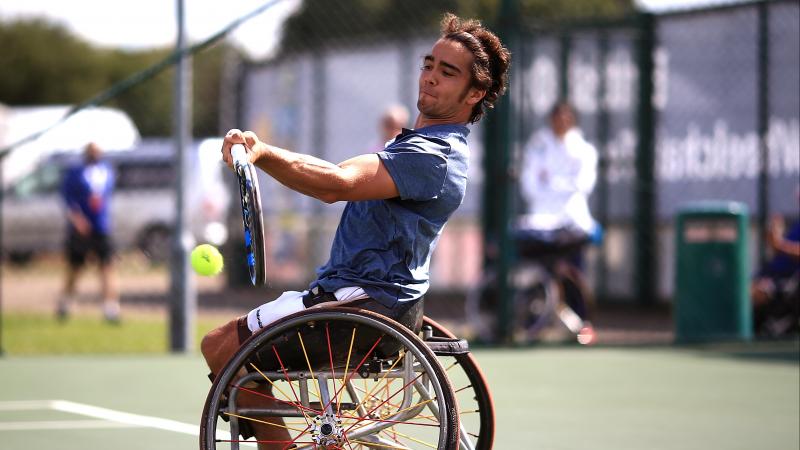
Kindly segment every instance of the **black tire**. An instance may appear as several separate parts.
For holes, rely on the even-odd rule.
[[[217,445],[217,428],[224,414],[229,415],[232,427],[240,418],[252,422],[254,417],[292,417],[284,411],[292,409],[294,415],[302,414],[307,426],[301,431],[302,424],[287,432],[298,443],[318,438],[324,426],[313,428],[324,416],[323,409],[338,421],[338,435],[356,449],[360,442],[377,442],[369,439],[395,440],[411,448],[425,448],[404,436],[411,432],[420,432],[437,449],[454,450],[458,448],[459,426],[455,396],[445,373],[434,354],[411,330],[384,316],[367,311],[344,307],[326,307],[299,312],[276,321],[244,342],[215,379],[205,403],[200,430],[200,449],[238,448],[238,443]],[[276,404],[281,413],[265,413],[250,405],[251,417],[238,416],[225,408],[223,401],[236,402],[238,386],[243,392],[249,389],[233,383],[255,383],[259,374],[267,381],[273,377],[277,384],[281,373],[286,376],[283,392],[290,386],[295,399]],[[333,394],[327,402],[323,402],[324,391],[316,403],[301,399],[303,388],[291,372],[301,379],[312,371],[318,379],[329,367],[333,376]],[[398,379],[384,375],[409,355],[413,355],[413,374],[420,373],[393,393],[397,385],[391,384]],[[408,386],[415,387],[421,401],[403,409],[390,401]],[[425,409],[438,412],[438,422],[421,424],[430,416],[415,416],[408,421],[397,416],[414,409],[417,414]],[[350,393],[353,383],[364,381],[364,397]],[[343,403],[344,396],[336,396],[346,386],[351,403]],[[245,368],[258,374],[239,377]],[[301,396],[296,395],[294,385],[295,381]],[[329,387],[325,384],[316,384],[319,391],[323,387]],[[303,348],[294,355],[289,350]],[[369,392],[366,383],[374,383]],[[432,388],[419,391],[421,385]],[[350,432],[363,421],[367,423]],[[438,435],[430,439],[425,433]],[[341,368],[347,366],[347,376]],[[317,445],[316,448],[335,448]],[[280,368],[273,367],[278,360]],[[409,401],[415,400],[413,392]]]
[[[495,429],[494,408],[492,396],[485,378],[473,355],[469,353],[448,357],[439,357],[445,370],[456,366],[445,359],[454,359],[456,365],[461,368],[468,384],[464,386],[457,381],[462,378],[451,373],[447,373],[459,404],[460,422],[472,439],[475,450],[492,450]],[[427,317],[423,317],[423,327],[428,326],[432,327],[433,335],[438,337],[457,338],[449,330],[437,322]],[[476,430],[467,416],[476,413],[479,423]]]
[[[541,332],[552,323],[558,296],[552,276],[543,266],[538,265],[527,268],[518,268],[511,274],[514,292],[511,315],[511,335],[514,342],[520,343],[535,342]],[[500,306],[497,297],[496,273],[488,270],[477,285],[468,291],[465,302],[465,310],[467,321],[474,327],[476,336],[481,342],[492,342],[496,340],[498,331],[497,310]]]
[[[535,341],[539,338],[539,334],[552,323],[557,302],[558,296],[557,288],[549,277],[545,277],[515,292],[514,313],[514,319],[515,340],[519,342],[530,342]]]

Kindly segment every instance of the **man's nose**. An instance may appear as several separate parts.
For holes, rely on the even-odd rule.
[[[422,81],[426,84],[431,85],[435,85],[437,81],[435,75],[433,71],[429,71],[427,72],[423,72],[422,79]]]

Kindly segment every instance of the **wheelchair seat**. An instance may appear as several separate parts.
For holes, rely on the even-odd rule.
[[[395,359],[401,346],[398,342],[390,337],[380,335],[376,330],[342,322],[310,323],[297,330],[287,331],[273,341],[277,348],[266,347],[253,354],[251,361],[261,371],[296,370],[307,370],[310,364],[312,370],[330,369],[332,363],[334,368],[344,368],[350,360],[350,369],[368,354],[380,337],[380,341],[370,356],[373,366]],[[424,297],[412,302],[404,302],[393,308],[389,308],[371,299],[362,299],[339,306],[334,304],[312,308],[313,311],[320,311],[333,307],[340,307],[379,314],[392,320],[418,334],[422,326],[424,302]],[[305,350],[305,353],[298,351],[274,351],[283,349]]]

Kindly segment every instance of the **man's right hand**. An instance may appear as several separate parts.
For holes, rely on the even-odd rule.
[[[84,236],[90,236],[92,229],[91,223],[87,220],[85,216],[79,212],[71,210],[68,213],[68,218],[73,227],[79,235]]]
[[[258,138],[256,134],[250,131],[243,132],[237,129],[232,129],[225,135],[221,149],[222,155],[222,159],[229,168],[233,169],[233,159],[231,153],[232,146],[236,144],[242,144],[245,148],[247,154],[249,158],[249,162],[254,164],[258,158],[257,153],[259,149],[265,146]]]

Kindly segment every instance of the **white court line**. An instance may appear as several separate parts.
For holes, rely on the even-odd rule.
[[[199,426],[180,422],[174,420],[123,412],[95,406],[62,400],[42,400],[40,401],[14,401],[0,402],[0,411],[44,410],[48,409],[101,419],[98,421],[62,421],[85,424],[87,429],[90,423],[103,421],[112,423],[111,425],[101,426],[106,428],[111,427],[115,424],[119,427],[145,427],[192,435],[199,436]],[[44,421],[40,422],[0,422],[0,426],[4,426],[9,428],[0,428],[0,431],[22,428],[12,428],[16,423],[18,427],[30,426],[34,428],[36,423],[53,425],[54,421]],[[230,439],[230,434],[222,430],[217,430],[217,439]]]
[[[10,401],[0,402],[0,411],[19,411],[36,410],[51,409],[51,400],[41,400],[39,401]]]
[[[24,421],[0,422],[0,431],[24,431],[37,430],[98,429],[121,428],[133,428],[138,426],[100,420],[60,420],[58,421]]]

